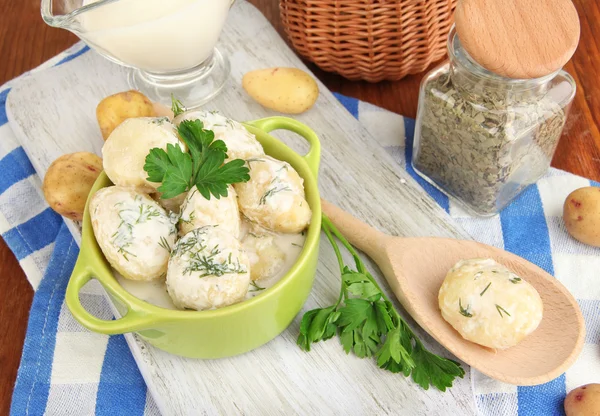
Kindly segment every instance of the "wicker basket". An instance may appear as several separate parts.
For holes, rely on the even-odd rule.
[[[398,80],[409,74],[420,73],[446,54],[446,38],[451,26],[456,0],[280,0],[280,10],[282,22],[293,47],[302,55],[326,71],[335,72],[351,80],[363,79],[373,83],[383,80]]]

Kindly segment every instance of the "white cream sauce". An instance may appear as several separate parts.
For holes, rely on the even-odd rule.
[[[210,56],[221,32],[228,12],[231,0],[119,0],[82,13],[79,18],[83,38],[107,54],[130,66],[152,72],[168,72],[188,69],[198,65]],[[85,0],[84,5],[94,3],[100,0]]]
[[[279,272],[273,276],[259,280],[255,282],[256,286],[263,289],[258,289],[251,284],[245,299],[249,299],[260,294],[277,283],[296,262],[299,257],[305,242],[306,236],[306,231],[304,235],[300,234],[291,234],[271,233],[274,237],[274,242],[285,254],[285,261]],[[172,309],[177,309],[168,295],[164,278],[154,281],[148,282],[134,281],[126,279],[115,271],[113,272],[118,281],[125,290],[134,296],[149,303],[163,308]],[[247,221],[243,221],[240,239],[244,237],[248,231]]]

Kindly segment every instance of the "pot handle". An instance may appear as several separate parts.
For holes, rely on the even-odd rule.
[[[134,305],[128,307],[126,314],[121,318],[113,320],[105,320],[95,317],[86,310],[80,302],[79,293],[83,286],[97,275],[103,273],[102,268],[93,266],[93,262],[90,264],[91,256],[86,259],[86,255],[82,251],[77,261],[67,287],[65,298],[67,306],[78,322],[91,331],[110,335],[127,333],[150,328],[156,325],[156,322],[149,319],[146,312],[141,310],[137,310]],[[119,300],[122,304],[127,305],[131,304],[122,295],[112,290],[102,283],[103,276],[98,276],[97,280],[101,283],[103,287]],[[110,278],[115,279],[111,274]]]
[[[303,157],[306,161],[315,177],[317,179],[319,169],[321,150],[320,142],[315,132],[310,128],[304,124],[292,118],[277,116],[251,121],[246,123],[262,130],[267,133],[280,129],[288,130],[296,133],[308,141],[310,145],[310,149]]]

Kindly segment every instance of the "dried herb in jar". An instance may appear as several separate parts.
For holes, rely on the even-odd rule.
[[[511,86],[491,88],[486,82],[461,79],[461,73],[452,73],[447,65],[432,78],[427,79],[421,96],[418,125],[418,142],[413,160],[414,167],[444,191],[460,200],[478,214],[487,215],[494,214],[508,203],[528,185],[536,181],[548,168],[566,120],[565,110],[542,87],[516,90]]]

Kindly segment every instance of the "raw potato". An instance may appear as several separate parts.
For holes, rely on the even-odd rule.
[[[43,185],[44,197],[52,209],[61,215],[67,218],[78,221],[82,220],[86,201],[89,193],[95,181],[102,170],[102,159],[96,155],[88,152],[78,152],[76,153],[63,155],[54,161],[50,166],[44,178]]]
[[[588,384],[579,387],[571,391],[565,398],[564,405],[566,416],[600,416],[600,384]]]
[[[104,140],[106,140],[114,129],[126,119],[140,117],[153,117],[157,116],[154,105],[146,96],[139,92],[131,89],[130,91],[122,92],[104,98],[98,105],[96,111],[97,120]]]
[[[565,200],[563,216],[566,228],[570,235],[581,242],[590,245],[600,247],[600,187],[583,187],[572,192]]]
[[[275,67],[277,68],[262,69],[249,72],[244,75],[242,81],[242,86],[250,96],[260,104],[270,109],[284,113],[295,114],[303,113],[311,107],[317,100],[319,93],[317,84],[311,76],[302,70],[295,68],[289,68]]]

